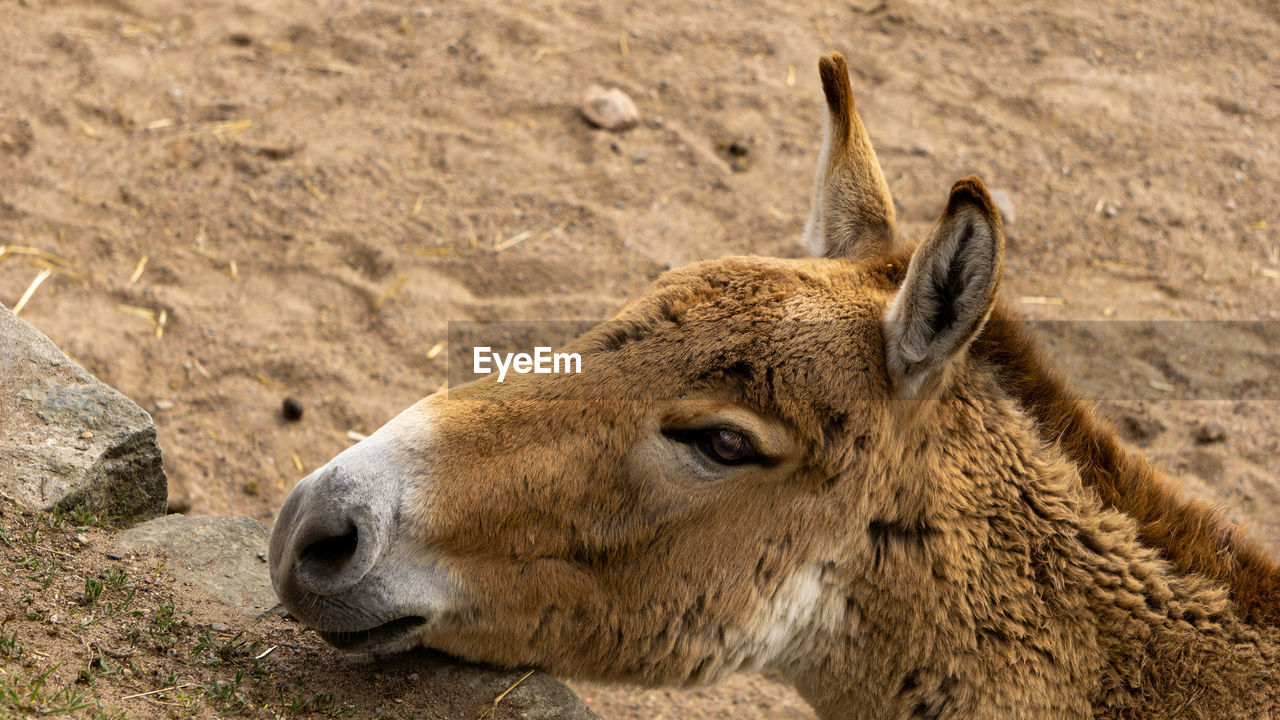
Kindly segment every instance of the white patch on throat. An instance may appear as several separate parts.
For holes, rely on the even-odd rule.
[[[810,565],[800,569],[782,582],[772,596],[765,601],[752,626],[745,629],[744,636],[739,638],[743,644],[743,667],[752,668],[770,667],[780,669],[798,662],[815,651],[815,641],[824,630],[835,626],[843,617],[843,600],[835,585],[823,581],[823,571],[819,565]]]

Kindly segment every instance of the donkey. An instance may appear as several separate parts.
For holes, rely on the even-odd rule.
[[[1280,716],[1280,638],[1276,563],[1208,509],[1182,501],[1146,461],[1130,456],[1039,355],[1032,340],[997,300],[1005,242],[1000,217],[980,179],[957,181],[939,220],[916,248],[899,240],[890,193],[853,100],[845,59],[836,53],[818,63],[829,110],[806,238],[825,257],[808,259],[727,258],[667,273],[645,294],[565,348],[582,356],[581,374],[488,378],[427,397],[299,483],[285,503],[273,530],[269,562],[275,589],[288,610],[340,649],[383,652],[425,645],[466,659],[598,680],[674,686],[712,683],[740,669],[771,668],[790,679],[822,718],[1175,718]]]

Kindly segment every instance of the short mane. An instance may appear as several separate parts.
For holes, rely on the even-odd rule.
[[[1045,441],[1057,443],[1067,458],[1077,466],[1084,483],[1097,491],[1103,502],[1136,519],[1142,542],[1160,551],[1182,573],[1199,573],[1227,586],[1245,621],[1280,626],[1280,567],[1253,541],[1205,502],[1185,499],[1141,454],[1125,452],[1109,422],[1097,417],[1092,406],[1070,390],[1061,373],[1046,360],[1029,330],[1007,308],[998,305],[972,348],[972,355],[989,363],[1011,395],[1020,402],[1036,423]]]

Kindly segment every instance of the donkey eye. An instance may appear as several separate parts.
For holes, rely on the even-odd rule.
[[[736,465],[751,462],[757,459],[757,453],[751,442],[742,434],[732,430],[724,429],[712,429],[699,434],[696,439],[697,445],[708,457],[717,462],[728,465]]]

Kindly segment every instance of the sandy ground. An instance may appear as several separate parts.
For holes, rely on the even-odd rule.
[[[1273,0],[1231,3],[1008,3],[913,0],[826,2],[650,2],[634,9],[583,2],[504,3],[113,0],[101,3],[0,0],[0,244],[37,249],[58,258],[21,313],[80,362],[154,413],[170,476],[172,506],[193,513],[241,513],[269,521],[293,482],[445,380],[447,353],[432,353],[453,320],[604,319],[667,267],[727,254],[798,256],[823,111],[814,66],[820,52],[842,50],[907,232],[919,235],[935,217],[954,178],[976,172],[1012,201],[1004,294],[1032,319],[1280,320],[1280,6]],[[1169,472],[1280,547],[1280,494],[1272,472],[1280,450],[1275,334],[1247,353],[1249,374],[1206,395],[1191,392],[1223,374],[1197,355],[1153,342],[1090,341],[1063,330],[1064,351],[1108,412]],[[576,687],[608,718],[812,717],[790,692],[756,675],[720,688],[669,692]],[[593,83],[620,87],[637,100],[643,122],[622,134],[591,128],[576,111],[580,92]],[[49,260],[13,252],[0,262],[0,302],[13,306]],[[1110,351],[1127,372],[1088,371],[1081,358]],[[1206,321],[1208,347],[1227,347],[1236,335]],[[287,423],[278,412],[285,396],[302,402],[302,421]],[[1196,441],[1206,423],[1223,431],[1221,442]]]

